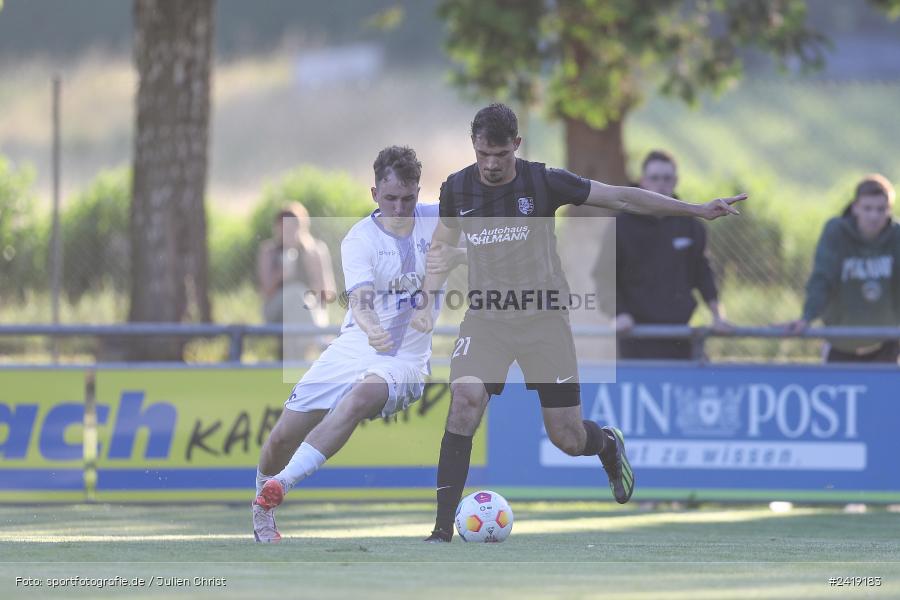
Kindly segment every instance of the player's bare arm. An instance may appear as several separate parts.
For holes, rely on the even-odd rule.
[[[418,309],[410,324],[415,329],[422,332],[429,332],[435,326],[430,304],[435,294],[442,289],[449,275],[449,270],[440,270],[428,268],[426,274],[422,288],[425,293],[424,302],[419,302],[417,306]],[[460,237],[460,228],[450,228],[442,222],[437,223],[432,239],[432,248],[439,246],[455,247]]]
[[[376,294],[373,285],[363,285],[353,290],[349,296],[349,305],[354,320],[363,332],[367,334],[370,345],[379,352],[386,352],[392,349],[392,344],[390,335],[382,326],[374,305]]]
[[[585,204],[591,206],[636,214],[662,216],[689,216],[712,220],[730,214],[741,214],[733,205],[748,198],[747,193],[725,198],[719,198],[703,204],[688,203],[640,188],[623,186],[614,186],[591,180],[591,188]]]

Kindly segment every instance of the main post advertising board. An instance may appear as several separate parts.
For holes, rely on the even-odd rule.
[[[900,501],[900,470],[895,467],[900,448],[896,433],[900,430],[900,372],[894,369],[805,366],[618,366],[616,383],[582,383],[583,416],[622,429],[636,480],[635,499],[779,499]],[[556,448],[543,430],[536,396],[520,385],[510,386],[509,393],[492,401],[488,477],[494,486],[507,485],[526,495],[555,487],[558,496],[590,497],[590,488],[597,488],[598,499],[607,499],[599,462],[595,457],[569,457]],[[582,381],[592,381],[590,370],[582,370]]]

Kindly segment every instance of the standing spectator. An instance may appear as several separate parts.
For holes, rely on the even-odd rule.
[[[891,217],[895,194],[890,182],[882,175],[874,174],[866,177],[857,185],[854,197],[841,216],[827,221],[817,246],[813,270],[807,285],[807,293],[802,317],[788,325],[789,331],[796,333],[804,331],[814,319],[821,317],[826,326],[897,326],[900,322],[900,225]],[[826,362],[874,362],[897,363],[900,346],[896,340],[851,339],[833,339],[825,347]]]
[[[704,225],[694,217],[622,214],[616,217],[616,277],[615,294],[601,278],[603,270],[599,259],[594,271],[601,311],[614,314],[616,332],[628,332],[636,324],[688,324],[697,305],[692,290],[698,289],[712,315],[714,329],[723,330],[728,328],[706,252],[706,233]],[[691,359],[691,346],[689,340],[620,338],[618,342],[619,356],[625,359]],[[667,152],[656,150],[648,154],[642,164],[641,178],[638,187],[672,197],[678,180],[676,160]]]
[[[273,238],[265,241],[260,245],[257,263],[257,271],[263,302],[263,316],[266,323],[282,323],[286,309],[294,321],[305,322],[323,326],[327,324],[327,316],[323,304],[316,301],[324,297],[333,297],[336,288],[329,250],[324,242],[313,237],[310,231],[310,218],[305,208],[300,203],[293,203],[277,213],[273,225]]]

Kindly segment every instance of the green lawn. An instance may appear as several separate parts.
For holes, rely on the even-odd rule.
[[[854,597],[897,597],[900,593],[900,545],[898,515],[880,510],[848,515],[838,510],[804,508],[780,515],[763,508],[714,508],[686,511],[622,510],[611,505],[586,503],[517,503],[513,535],[500,545],[467,545],[457,538],[449,545],[426,545],[419,541],[428,531],[432,516],[431,504],[314,504],[293,502],[280,509],[278,523],[286,539],[279,545],[257,545],[252,542],[248,508],[218,505],[153,507],[91,506],[0,508],[0,597],[60,597],[73,591],[50,590],[47,577],[141,577],[152,582],[145,588],[74,588],[85,597],[203,597],[414,598],[447,597],[510,598],[826,598],[847,593]],[[226,587],[157,587],[155,577],[222,577]],[[830,576],[882,577],[881,587],[837,589],[827,582]],[[44,578],[42,588],[16,587],[16,577]]]

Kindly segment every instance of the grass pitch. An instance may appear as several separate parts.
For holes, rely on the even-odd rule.
[[[150,507],[99,505],[88,506],[0,507],[0,597],[55,598],[72,595],[94,598],[136,598],[172,596],[186,598],[462,598],[582,598],[691,599],[900,597],[900,515],[877,509],[864,514],[846,514],[837,509],[803,508],[777,515],[766,508],[707,508],[699,510],[625,510],[603,503],[513,503],[516,521],[509,541],[498,545],[466,544],[457,537],[451,545],[422,544],[432,521],[431,504],[299,503],[290,501],[278,511],[278,524],[285,537],[280,545],[253,544],[249,507],[214,505]],[[82,579],[51,589],[51,578],[143,578],[141,587],[85,585]],[[830,577],[881,577],[880,584],[829,585]],[[16,578],[31,578],[42,583],[27,586]]]

